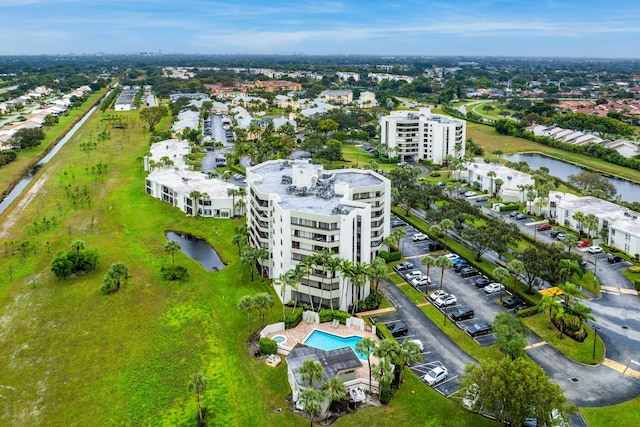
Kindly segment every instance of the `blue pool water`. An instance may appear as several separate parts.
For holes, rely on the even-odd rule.
[[[338,336],[318,330],[314,330],[305,341],[304,344],[324,350],[332,350],[345,347],[351,347],[358,357],[363,360],[367,359],[366,355],[356,351],[356,344],[362,340],[362,337],[357,336],[343,337]]]

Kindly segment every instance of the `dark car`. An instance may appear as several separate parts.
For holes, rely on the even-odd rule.
[[[444,250],[445,248],[444,244],[443,244],[439,242],[430,242],[428,245],[429,250],[431,251],[435,251]]]
[[[625,261],[624,260],[622,257],[618,256],[610,255],[607,259],[607,261],[611,264],[615,264],[621,262]]]
[[[492,280],[488,278],[483,276],[475,280],[475,286],[478,288],[483,288],[492,283],[494,282]]]
[[[466,332],[472,337],[483,335],[490,333],[492,327],[488,324],[483,322],[479,322],[466,329]]]
[[[458,321],[463,320],[470,319],[474,317],[474,310],[469,307],[461,307],[452,312],[450,315],[453,320]]]
[[[551,224],[547,223],[542,223],[537,226],[537,231],[546,231],[551,229],[552,228]]]
[[[528,216],[527,215],[523,213],[520,213],[515,216],[516,221],[517,220],[523,220],[528,218]]]
[[[461,262],[454,265],[454,270],[458,273],[460,273],[463,269],[467,268],[471,268],[466,260],[465,262]]]
[[[525,302],[524,301],[523,299],[517,296],[512,296],[510,297],[505,299],[502,304],[505,308],[510,309],[511,309]]]
[[[396,219],[392,219],[390,222],[391,227],[395,228],[396,227],[401,227],[407,224],[403,221],[403,220],[395,218]]]
[[[510,217],[515,217],[520,213],[517,211],[511,211],[509,214]]]
[[[489,200],[485,197],[481,197],[476,199],[475,198],[475,202],[480,203],[486,202]]]
[[[468,268],[462,269],[460,272],[461,276],[466,278],[468,277],[472,277],[480,274],[480,273],[477,269],[470,267]]]
[[[387,328],[391,334],[395,337],[402,336],[406,336],[408,332],[408,328],[406,324],[403,322],[398,322],[388,325],[387,324]]]
[[[514,308],[514,312],[517,313],[522,310],[529,308],[530,306],[525,303],[521,303]]]
[[[552,230],[550,233],[550,236],[553,238],[557,238],[558,234],[560,234],[560,231],[556,230]]]

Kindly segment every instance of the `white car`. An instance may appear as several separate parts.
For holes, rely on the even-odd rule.
[[[448,372],[446,368],[438,366],[434,368],[428,372],[423,377],[423,379],[428,385],[433,386],[447,378]]]
[[[436,300],[435,299],[435,304],[439,307],[454,305],[457,303],[457,298],[454,294],[451,294],[441,297]]]
[[[495,293],[505,289],[503,285],[499,283],[492,283],[484,287],[485,292],[489,294]]]
[[[427,286],[431,284],[431,279],[427,276],[419,276],[410,280],[410,284],[415,287],[423,286]]]
[[[424,350],[424,346],[421,340],[417,339],[411,339],[407,341],[409,341],[412,342],[417,345],[421,352]]]
[[[451,261],[455,260],[455,259],[459,258],[459,255],[453,253],[449,253],[443,256],[447,258]]]
[[[435,291],[429,295],[429,299],[435,301],[442,297],[447,296],[448,294],[446,291],[442,290],[437,290]]]
[[[419,270],[411,270],[413,271],[406,272],[404,275],[405,279],[410,282],[412,279],[417,278],[423,276],[423,272]]]
[[[602,253],[604,252],[602,248],[598,246],[589,246],[588,249],[587,249],[590,254],[597,254]]]
[[[412,235],[412,240],[415,242],[428,240],[428,236],[426,234],[422,233],[417,233]]]
[[[477,193],[473,191],[468,191],[463,195],[468,198],[468,197],[472,197],[477,195]]]

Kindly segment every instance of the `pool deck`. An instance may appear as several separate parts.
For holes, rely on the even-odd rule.
[[[307,323],[303,321],[295,328],[268,333],[266,336],[271,339],[275,336],[281,335],[287,338],[285,342],[278,345],[290,349],[299,343],[303,343],[314,330],[319,330],[342,337],[356,336],[373,338],[376,343],[380,341],[376,335],[372,333],[368,326],[366,331],[362,331],[359,327],[348,327],[341,324],[336,328],[332,327],[331,322],[321,323]],[[368,381],[369,375],[369,371],[366,360],[361,360],[363,367],[356,370],[356,377],[359,379],[365,379]],[[378,358],[372,355],[370,358],[372,364],[378,363]]]

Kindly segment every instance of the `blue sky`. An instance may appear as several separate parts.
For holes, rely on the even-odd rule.
[[[233,54],[237,53],[282,54],[300,53],[311,54],[447,55],[613,57],[640,57],[640,0],[410,0],[396,1],[364,0],[292,1],[270,0],[109,0],[0,0],[0,54],[133,53],[143,51],[171,53]]]

